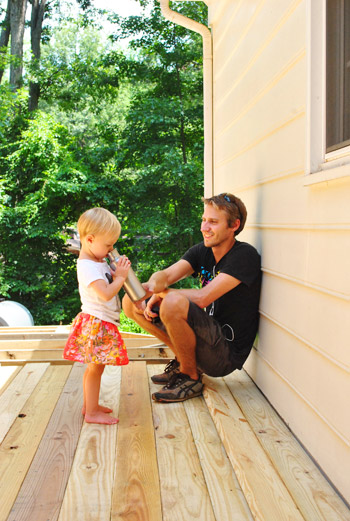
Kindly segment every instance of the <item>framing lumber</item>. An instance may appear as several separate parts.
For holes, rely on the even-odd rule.
[[[6,365],[35,362],[52,362],[72,364],[72,361],[67,361],[62,358],[63,348],[51,349],[14,349],[10,351],[0,349],[0,363],[5,366]],[[163,360],[165,364],[173,355],[170,349],[162,344],[156,344],[158,345],[127,347],[128,355],[130,361],[141,360]]]

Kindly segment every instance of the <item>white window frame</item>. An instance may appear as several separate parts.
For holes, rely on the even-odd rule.
[[[344,177],[350,176],[350,145],[326,154],[326,0],[307,0],[307,12],[306,23],[307,29],[306,41],[307,61],[307,91],[306,124],[307,128],[306,145],[306,159],[305,174],[303,182],[306,186],[322,182],[327,182]]]

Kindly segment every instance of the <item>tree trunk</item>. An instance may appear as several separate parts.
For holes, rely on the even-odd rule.
[[[23,54],[23,42],[25,23],[25,17],[27,5],[27,0],[10,0],[10,19],[11,41],[11,56],[18,58],[10,65],[10,84],[16,89],[20,87],[22,83],[23,66],[22,62]]]
[[[41,53],[41,39],[43,19],[47,0],[32,0],[31,27],[31,39],[32,61],[33,68],[39,65]],[[32,111],[38,107],[38,102],[40,94],[40,85],[36,82],[31,82],[29,89],[29,110]]]
[[[6,53],[6,49],[8,45],[10,33],[10,0],[8,0],[6,10],[5,18],[3,22],[2,27],[0,38],[0,53],[4,54]],[[0,83],[1,83],[3,75],[5,69],[4,67],[0,67]]]

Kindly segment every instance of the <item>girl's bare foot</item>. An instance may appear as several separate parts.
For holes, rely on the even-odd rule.
[[[90,414],[85,413],[85,421],[88,423],[105,424],[109,425],[118,423],[120,419],[110,416],[104,412],[100,411],[96,411],[98,412]]]
[[[111,408],[99,405],[98,407],[98,411],[100,412],[109,413],[113,412]],[[82,414],[85,415],[86,413],[86,409],[84,406],[82,409]]]

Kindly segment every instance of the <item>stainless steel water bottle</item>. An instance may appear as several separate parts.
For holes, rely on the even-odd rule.
[[[128,273],[128,275],[124,283],[123,287],[131,300],[135,302],[143,298],[146,294],[146,292],[130,266]],[[116,268],[117,263],[120,257],[119,251],[115,248],[108,254],[108,258],[112,267],[112,268]]]

